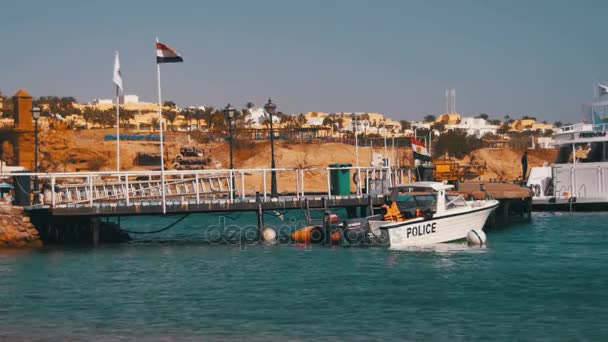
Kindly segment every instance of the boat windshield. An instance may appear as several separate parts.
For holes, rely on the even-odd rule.
[[[468,205],[467,204],[464,198],[460,195],[453,195],[449,194],[447,195],[446,196],[446,209],[451,209],[461,207],[465,207]]]
[[[419,209],[423,212],[436,212],[436,194],[433,193],[423,194],[399,193],[396,198],[397,206],[400,211],[405,218],[412,218],[416,217],[416,209]]]

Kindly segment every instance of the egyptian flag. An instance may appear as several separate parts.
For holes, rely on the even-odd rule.
[[[427,149],[423,143],[412,137],[408,137],[411,143],[414,159],[416,159],[424,161],[431,161],[431,158],[429,153]]]
[[[156,45],[157,63],[176,63],[183,62],[182,57],[173,49],[166,45],[161,43],[157,39]]]

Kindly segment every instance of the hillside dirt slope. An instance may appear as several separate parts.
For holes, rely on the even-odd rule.
[[[115,158],[116,148],[115,141],[104,141],[105,134],[114,134],[112,129],[103,130],[63,131],[44,132],[41,136],[41,169],[45,171],[87,171],[92,166],[98,166],[100,170],[116,170]],[[277,168],[324,168],[333,163],[349,163],[356,166],[355,146],[341,143],[290,143],[280,140],[275,142],[275,159]],[[462,165],[473,163],[486,165],[486,171],[481,175],[480,180],[496,179],[513,180],[521,176],[520,160],[523,150],[485,148],[474,151],[458,162]],[[258,141],[240,140],[235,142],[234,153],[234,165],[236,169],[253,169],[270,168],[271,162],[269,141]],[[121,170],[136,170],[145,168],[132,165],[138,152],[156,153],[159,149],[158,142],[145,142],[121,141]],[[211,167],[229,168],[229,144],[225,142],[212,142],[199,145],[217,162]],[[327,177],[325,171],[310,171],[303,177],[306,191],[326,191]],[[188,144],[188,134],[168,132],[165,146],[169,160],[178,153],[180,146]],[[528,162],[529,167],[540,166],[546,162],[552,162],[555,156],[555,150],[529,150]],[[292,171],[279,171],[277,175],[278,191],[294,191],[296,183],[296,173]],[[263,191],[263,173],[251,170],[243,174],[246,182],[245,186],[248,191]],[[399,165],[412,166],[411,148],[399,148],[394,152],[399,158]],[[372,158],[372,147],[359,147],[359,166],[369,166]],[[384,155],[385,151],[382,147],[374,147],[373,152]],[[270,173],[267,172],[267,191],[270,191]],[[386,152],[391,157],[394,153],[390,147]],[[241,176],[237,173],[237,180],[240,188]]]

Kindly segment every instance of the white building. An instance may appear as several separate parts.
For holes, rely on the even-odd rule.
[[[132,103],[136,104],[139,103],[139,100],[137,95],[121,95],[119,98],[119,102],[122,104],[127,104]]]
[[[543,149],[550,149],[554,148],[555,144],[554,146],[555,141],[554,141],[553,137],[537,137],[536,140],[537,138],[536,144],[537,142],[537,147]]]
[[[463,117],[458,124],[445,125],[445,129],[449,131],[451,130],[458,129],[465,131],[468,135],[472,135],[481,138],[488,134],[495,134],[500,126],[488,124],[486,120],[482,118]]]
[[[263,126],[265,121],[269,118],[269,117],[263,108],[251,108],[253,109],[249,109],[249,113],[246,118],[248,119],[246,121],[252,120],[251,121],[254,126],[256,125]],[[280,118],[274,114],[273,119],[273,123],[277,124],[280,123]]]
[[[325,117],[320,117],[307,117],[307,124],[311,126],[322,126],[324,121]]]
[[[112,104],[114,103],[112,99],[92,99],[94,100],[90,103],[94,105],[99,105],[99,104],[103,105],[108,104]]]

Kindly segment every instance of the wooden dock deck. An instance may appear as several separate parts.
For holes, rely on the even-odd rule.
[[[499,223],[503,225],[509,224],[513,218],[517,218],[529,220],[531,218],[533,193],[529,188],[513,183],[486,182],[480,181],[471,181],[467,182],[459,183],[458,192],[466,196],[471,196],[477,199],[482,199],[490,197],[499,201],[500,205],[493,214],[487,224],[492,227]]]

